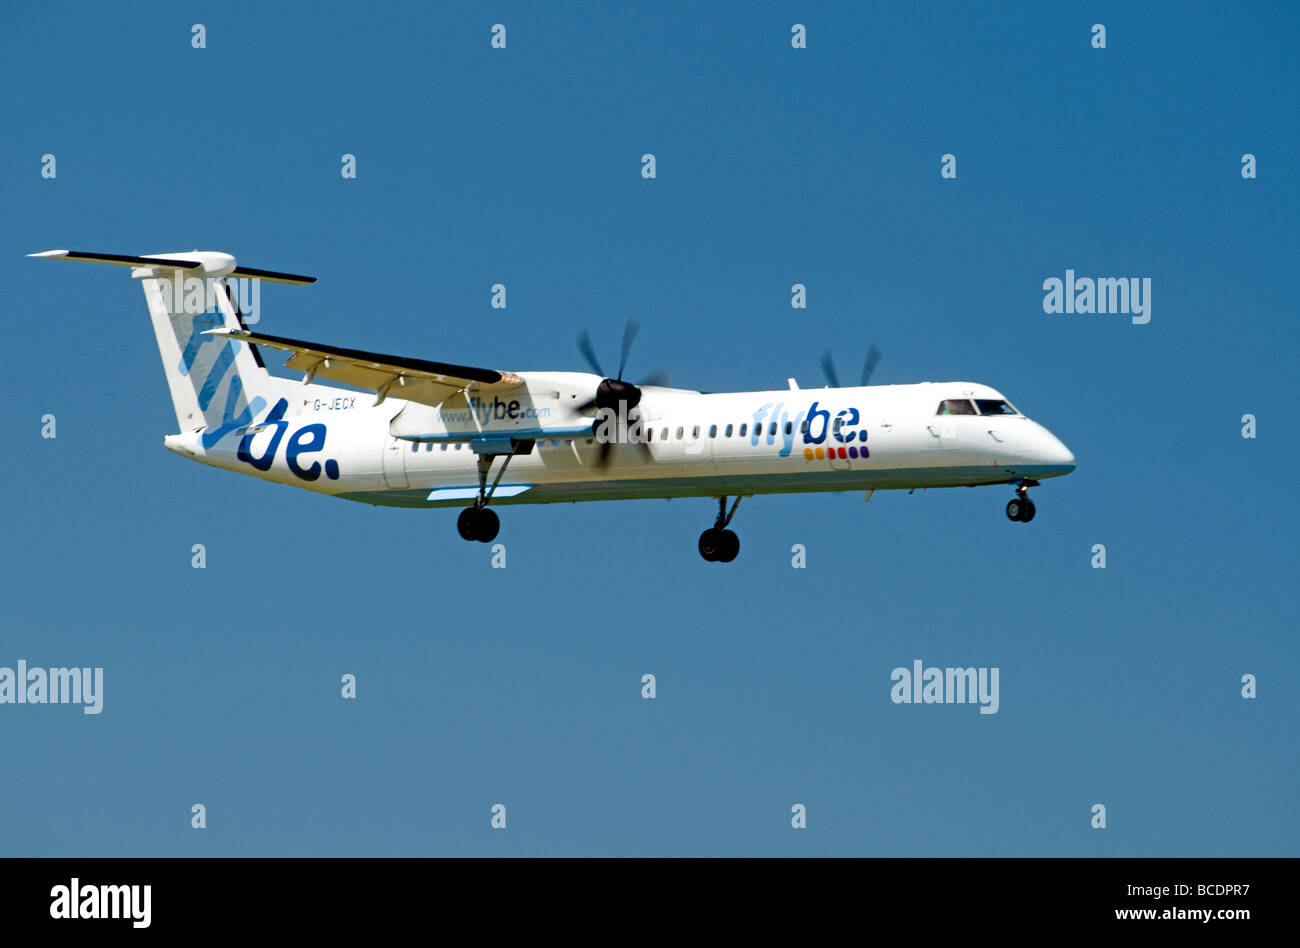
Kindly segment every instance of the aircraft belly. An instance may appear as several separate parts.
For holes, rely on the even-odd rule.
[[[727,476],[725,488],[720,478],[712,476],[680,476],[651,478],[559,481],[531,483],[528,488],[512,496],[492,499],[493,506],[631,499],[661,499],[673,497],[710,497],[722,495],[902,489],[1007,483],[1006,472],[982,464],[977,466],[899,468],[868,470],[833,470],[824,468],[814,471],[736,475]],[[466,506],[463,499],[428,501],[429,487],[401,490],[347,492],[336,495],[347,499],[382,505],[419,507]],[[508,478],[514,486],[527,482],[522,478]]]

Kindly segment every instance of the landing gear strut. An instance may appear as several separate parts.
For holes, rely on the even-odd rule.
[[[732,562],[738,554],[740,545],[737,535],[727,527],[734,516],[741,498],[737,496],[728,513],[727,506],[727,498],[723,495],[719,500],[719,512],[713,527],[704,531],[700,536],[698,546],[701,556],[708,562]]]
[[[500,527],[499,516],[487,506],[509,463],[514,454],[507,454],[489,489],[487,485],[487,477],[494,459],[498,455],[488,454],[480,455],[477,460],[479,485],[477,498],[472,506],[461,511],[457,521],[457,529],[460,536],[467,541],[491,542],[497,537]]]
[[[1023,479],[1016,488],[1016,497],[1006,504],[1006,514],[1009,519],[1016,522],[1029,522],[1034,518],[1036,510],[1033,502],[1028,497],[1027,492],[1029,487],[1038,486],[1038,481],[1030,479]]]

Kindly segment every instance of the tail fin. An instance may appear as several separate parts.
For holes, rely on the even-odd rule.
[[[133,278],[141,279],[181,432],[198,432],[203,447],[210,448],[228,433],[248,425],[267,405],[274,385],[255,347],[207,332],[214,329],[247,329],[239,299],[253,303],[254,319],[260,295],[259,281],[301,284],[315,282],[314,278],[238,267],[232,255],[210,252],[133,256],[67,251],[48,251],[30,256],[130,266]],[[247,280],[236,293],[227,279],[232,276]]]
[[[269,374],[252,347],[235,344],[206,333],[208,329],[239,328],[243,324],[225,278],[187,278],[181,270],[167,275],[144,275],[139,270],[132,274],[141,279],[181,432],[201,430],[204,448],[213,446],[226,433],[249,423],[264,407]]]

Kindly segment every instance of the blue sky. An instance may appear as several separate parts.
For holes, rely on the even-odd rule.
[[[1297,357],[1296,7],[1286,4],[1135,9],[1127,4],[803,4],[318,4],[300,11],[247,4],[9,7],[1,14],[0,276],[6,289],[4,608],[0,664],[104,666],[105,710],[1,705],[0,853],[23,855],[1296,855],[1295,566],[1297,447],[1290,415]],[[877,382],[967,379],[992,384],[1072,447],[1080,468],[1037,489],[1033,525],[1005,521],[1006,488],[756,497],[739,508],[740,558],[727,568],[703,563],[693,547],[714,513],[708,499],[505,508],[506,570],[455,536],[453,511],[396,511],[331,500],[188,463],[162,448],[175,423],[142,295],[123,270],[31,262],[24,253],[63,247],[126,253],[224,249],[251,266],[319,275],[313,288],[263,287],[261,330],[326,343],[513,370],[584,368],[573,341],[584,326],[611,363],[625,319],[642,321],[631,375],[667,367],[677,385],[719,392],[818,384],[825,347],[852,378],[872,342],[884,349]],[[1000,711],[890,703],[891,669],[923,662],[1000,668]],[[1044,314],[1042,281],[1065,272],[1152,279],[1152,321]],[[790,308],[791,284],[808,286],[808,309]],[[507,830],[489,828],[492,804],[508,806]],[[342,674],[358,676],[358,699],[340,699]],[[508,285],[508,309],[489,308],[495,282]],[[191,544],[207,545],[207,569],[190,569]],[[39,437],[43,413],[56,413],[58,439]],[[1258,675],[1258,699],[1241,698],[1241,675]],[[507,49],[489,48],[492,24],[507,25]],[[807,25],[808,48],[791,49],[791,24]],[[191,804],[207,806],[208,828],[190,828]],[[790,828],[792,804],[807,806],[808,829]],[[191,24],[206,25],[207,49],[190,48]],[[642,674],[657,676],[657,699],[640,698]],[[1107,829],[1090,828],[1092,804],[1107,806]],[[342,154],[357,156],[357,179],[339,176]],[[957,178],[940,178],[942,154],[957,156]],[[793,544],[807,546],[808,568],[790,568]],[[1106,544],[1107,569],[1090,568],[1093,544]],[[642,154],[656,155],[657,179],[640,177]],[[1242,179],[1242,154],[1256,155],[1258,178]],[[1089,45],[1096,22],[1107,25],[1107,49]],[[1258,438],[1240,437],[1246,412],[1257,416]]]

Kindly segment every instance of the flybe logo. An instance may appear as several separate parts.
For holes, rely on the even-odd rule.
[[[251,423],[252,419],[267,404],[263,396],[257,395],[250,400],[245,399],[242,378],[234,369],[238,346],[234,341],[225,342],[204,332],[221,324],[221,316],[208,313],[199,313],[193,318],[190,334],[182,350],[177,370],[182,378],[190,378],[195,391],[199,408],[209,422],[201,436],[203,448],[211,448],[228,434]],[[228,376],[230,379],[220,420],[213,419],[208,412],[222,383]],[[202,379],[192,377],[196,366],[203,375]],[[199,360],[202,352],[206,357]]]
[[[444,422],[455,424],[475,423],[481,426],[490,421],[545,418],[550,416],[550,407],[536,407],[524,404],[517,399],[506,401],[497,398],[485,399],[478,396],[470,396],[466,409],[454,410],[443,407],[441,413]]]
[[[797,439],[804,445],[803,454],[806,461],[830,459],[866,458],[870,457],[867,445],[868,430],[861,425],[861,415],[857,408],[851,407],[840,410],[833,415],[830,409],[821,407],[819,401],[814,401],[805,412],[801,410],[792,415],[784,410],[784,403],[765,403],[753,414],[754,422],[750,438],[751,444],[757,446],[764,437],[768,445],[773,445],[781,438],[780,457],[790,457]]]
[[[264,472],[270,469],[289,425],[283,419],[288,407],[287,399],[281,398],[270,411],[256,430],[247,432],[241,440],[236,455],[238,460],[249,464],[258,470]],[[321,451],[325,445],[327,430],[324,423],[313,423],[297,428],[289,438],[285,451],[285,460],[290,471],[297,477],[306,481],[316,481],[323,471],[328,479],[335,480],[339,479],[339,468],[336,459],[327,459],[323,461],[314,460],[304,467],[304,456]],[[261,456],[257,457],[252,454],[252,440],[267,427],[274,427],[274,433]]]

